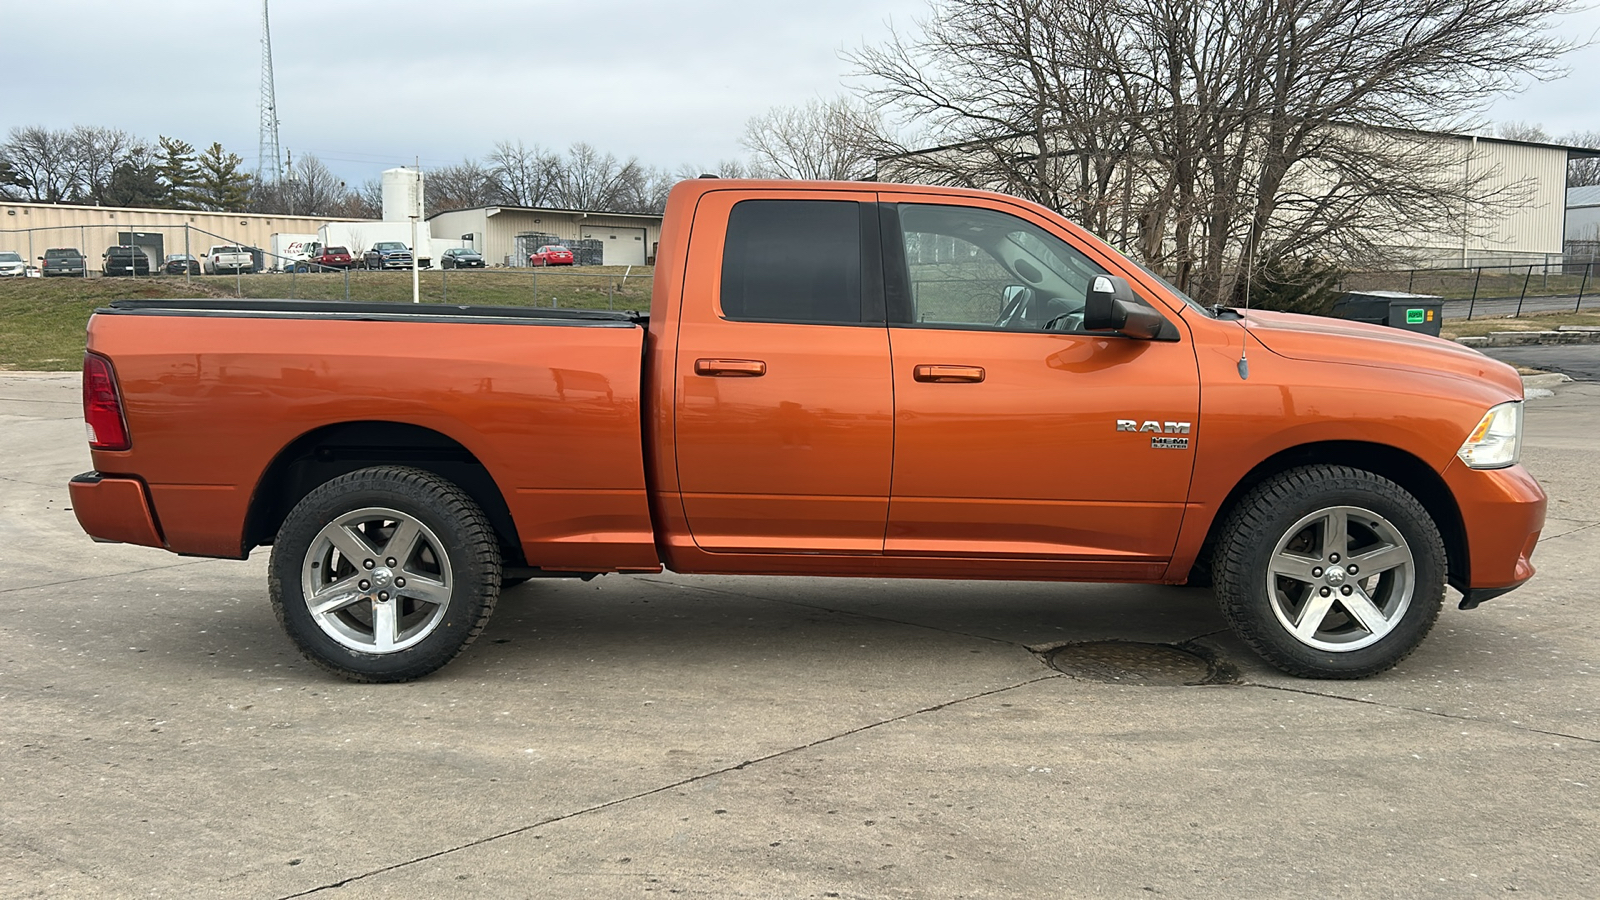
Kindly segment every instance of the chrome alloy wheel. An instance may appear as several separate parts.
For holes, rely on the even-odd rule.
[[[1289,528],[1273,550],[1266,585],[1272,611],[1286,631],[1304,645],[1328,652],[1350,652],[1375,644],[1396,628],[1410,605],[1416,588],[1416,564],[1412,551],[1398,529],[1384,517],[1360,507],[1340,506],[1321,509],[1305,516]]]
[[[452,593],[451,565],[440,540],[425,524],[405,513],[378,506],[347,512],[319,530],[303,560],[301,576],[303,596],[312,617],[326,635],[347,648],[369,654],[387,654],[404,650],[426,639],[444,618]]]

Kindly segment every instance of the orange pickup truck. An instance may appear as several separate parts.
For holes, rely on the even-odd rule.
[[[1526,582],[1547,499],[1519,462],[1523,387],[1512,368],[1449,342],[1382,327],[1201,305],[1051,211],[1014,198],[976,191],[880,184],[696,180],[677,185],[666,209],[649,315],[567,310],[280,301],[122,301],[91,319],[83,398],[95,470],[71,481],[75,514],[93,538],[234,559],[271,544],[270,599],[291,639],[319,666],[359,681],[419,678],[450,661],[483,629],[502,587],[531,577],[654,572],[1212,584],[1234,629],[1274,666],[1303,677],[1358,678],[1391,668],[1426,636],[1452,584],[1466,609]]]

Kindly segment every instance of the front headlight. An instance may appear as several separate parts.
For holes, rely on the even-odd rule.
[[[1507,467],[1518,463],[1522,430],[1523,401],[1511,401],[1491,407],[1458,450],[1458,457],[1470,467],[1482,469]]]

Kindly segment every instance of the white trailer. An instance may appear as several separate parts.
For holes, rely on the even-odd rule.
[[[288,271],[295,267],[295,263],[304,263],[311,256],[320,251],[319,234],[273,233],[271,237],[271,257],[265,261],[265,268],[274,271]]]

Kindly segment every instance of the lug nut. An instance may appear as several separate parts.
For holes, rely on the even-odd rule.
[[[1320,595],[1324,597],[1330,596],[1332,590],[1328,587],[1325,586],[1320,589]]]
[[[389,595],[387,591],[379,593],[378,598],[380,602],[389,600]]]
[[[404,578],[396,578],[396,587],[404,587],[406,583]]]
[[[1347,585],[1341,588],[1341,593],[1346,596],[1352,595],[1353,591],[1352,586]]]
[[[1358,572],[1358,567],[1355,565],[1351,565],[1347,568],[1350,575],[1356,575]]]
[[[365,569],[372,569],[375,565],[375,561],[371,559],[366,559],[363,564]]]
[[[366,580],[361,580],[358,584],[359,589],[364,591],[370,589],[370,582]]]
[[[390,567],[394,567],[397,563],[396,558],[391,557],[386,560],[386,565]]]
[[[1312,571],[1313,577],[1322,577],[1324,570],[1320,567],[1314,567]]]
[[[1340,560],[1340,555],[1337,553],[1332,553],[1329,557],[1329,561],[1336,563]]]

